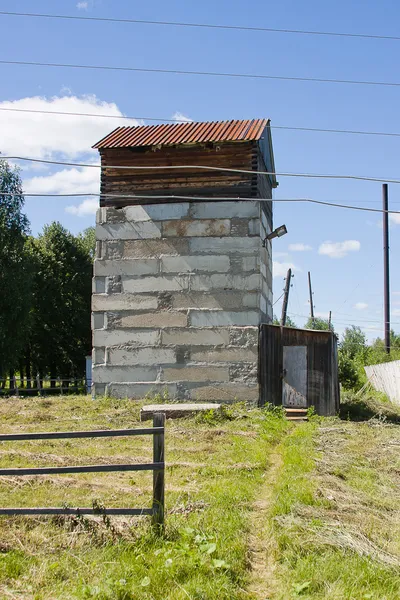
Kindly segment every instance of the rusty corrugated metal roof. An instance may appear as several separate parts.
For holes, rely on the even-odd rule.
[[[203,142],[246,141],[255,141],[260,139],[265,128],[269,121],[265,119],[254,119],[250,120],[236,120],[217,122],[195,122],[128,127],[118,127],[93,146],[94,149],[111,148],[184,144],[193,144]]]

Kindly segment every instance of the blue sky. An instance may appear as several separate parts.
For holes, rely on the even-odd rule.
[[[10,107],[169,118],[180,112],[195,120],[270,117],[273,125],[400,132],[400,88],[157,74],[112,72],[1,65],[0,107]],[[400,41],[393,41],[169,27],[24,18],[0,15],[2,37],[1,60],[12,60],[130,66],[171,69],[257,73],[277,75],[385,81],[400,81],[398,70]],[[382,334],[382,232],[380,215],[305,204],[275,203],[274,224],[286,223],[290,234],[274,242],[274,297],[279,298],[284,284],[282,275],[290,264],[295,272],[288,311],[298,325],[304,325],[308,311],[307,270],[312,271],[315,311],[324,316],[331,310],[337,331],[352,323],[362,326],[370,339]],[[0,0],[0,10],[53,13],[89,16],[194,22],[398,35],[400,5],[392,1],[335,2],[282,0],[278,3],[257,0],[249,4],[235,0],[204,0],[196,3],[181,0],[138,2],[131,0]],[[398,178],[400,138],[287,131],[276,129],[272,132],[277,172],[335,173]],[[98,159],[89,147],[114,127],[128,122],[117,119],[96,119],[0,113],[0,153],[94,162]],[[375,183],[277,177],[280,183],[275,199],[304,197],[381,208],[381,184]],[[34,234],[55,218],[75,233],[94,223],[93,202],[70,199],[27,199],[26,206]],[[97,173],[92,169],[24,167],[25,191],[46,192],[97,191]],[[396,330],[400,331],[400,263],[394,259],[399,255],[400,217],[391,222],[392,321]],[[389,186],[391,209],[400,211],[400,186]],[[299,251],[299,243],[312,249]],[[281,304],[274,306],[279,315]]]

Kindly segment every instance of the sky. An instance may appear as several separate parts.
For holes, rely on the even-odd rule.
[[[271,80],[78,69],[1,64],[0,108],[11,108],[104,114],[117,118],[74,117],[0,111],[0,153],[6,155],[95,164],[99,155],[90,146],[118,125],[149,123],[146,118],[179,119],[183,116],[198,121],[269,117],[273,126],[400,132],[400,87]],[[136,24],[64,20],[0,15],[1,46],[0,61],[29,61],[262,74],[284,76],[400,82],[399,69],[400,41]],[[350,323],[362,327],[370,341],[383,333],[383,287],[382,216],[378,213],[347,210],[302,203],[274,203],[274,225],[286,224],[289,234],[273,242],[275,314],[280,315],[285,273],[290,266],[294,273],[287,312],[299,327],[304,325],[309,311],[307,271],[311,271],[316,315],[326,317],[331,310],[334,327],[340,335]],[[148,0],[0,0],[0,11],[29,12],[128,19],[156,20],[391,35],[399,35],[400,4],[389,0],[358,0],[323,3],[318,0],[268,2],[261,0],[245,3],[239,0],[205,0],[201,2]],[[400,138],[286,130],[277,128],[272,131],[277,173],[345,174],[399,179]],[[273,195],[275,199],[309,198],[381,209],[381,183],[350,180],[318,179],[278,176],[279,186]],[[99,170],[21,163],[25,193],[85,193],[98,191]],[[97,200],[86,198],[38,198],[27,198],[25,207],[35,235],[48,223],[57,219],[75,234],[94,223]],[[390,218],[392,324],[400,332],[400,243],[400,214]],[[389,208],[400,211],[400,185],[389,184]],[[137,117],[137,122],[118,119],[122,114]]]

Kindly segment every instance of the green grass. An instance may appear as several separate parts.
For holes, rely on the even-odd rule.
[[[281,600],[299,597],[316,600],[362,600],[366,599],[397,600],[400,596],[400,518],[399,465],[400,431],[398,427],[375,423],[369,424],[341,423],[336,419],[312,419],[310,423],[296,429],[278,446],[283,466],[275,483],[274,497],[270,517],[275,539],[276,584],[273,598]]]
[[[229,600],[250,598],[245,589],[249,578],[248,541],[253,503],[262,484],[271,449],[285,434],[289,427],[280,413],[248,409],[240,405],[226,410],[222,417],[209,413],[200,418],[168,421],[166,436],[166,497],[167,513],[165,538],[153,535],[148,518],[111,519],[76,517],[48,518],[1,517],[0,522],[0,597],[42,600],[69,599],[126,600],[136,599],[177,600]],[[121,506],[145,507],[151,504],[151,473],[121,473],[9,478],[0,477],[0,506],[88,506],[96,502],[106,507]],[[89,397],[69,397],[61,398],[4,400],[0,407],[3,433],[10,432],[138,427],[139,404],[128,401],[101,400],[93,402]],[[4,443],[0,448],[0,463],[2,467],[87,464],[152,460],[151,438],[135,437],[131,438],[35,441]]]

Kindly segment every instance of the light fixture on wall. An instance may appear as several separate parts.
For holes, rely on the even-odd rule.
[[[266,247],[266,242],[273,239],[277,237],[281,237],[287,233],[287,230],[286,225],[283,225],[277,228],[268,235],[267,236],[263,241],[263,247]]]

